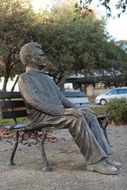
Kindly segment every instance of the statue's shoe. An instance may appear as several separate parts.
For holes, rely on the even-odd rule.
[[[106,158],[106,162],[110,165],[115,167],[119,167],[117,168],[121,167],[121,163],[120,163],[116,161],[111,159],[112,158]]]
[[[105,159],[103,160],[102,160],[94,164],[87,165],[87,167],[86,167],[88,171],[93,171],[103,174],[111,175],[115,175],[119,173],[119,172],[117,168],[113,166],[108,164]]]

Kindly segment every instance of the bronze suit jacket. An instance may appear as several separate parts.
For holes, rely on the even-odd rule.
[[[20,75],[18,83],[19,87],[19,90],[25,102],[27,110],[29,122],[33,124],[37,122],[37,123],[41,122],[41,124],[43,119],[47,114],[52,116],[63,115],[64,114],[65,108],[70,108],[74,107],[73,103],[66,99],[60,91],[55,83],[49,76],[45,74],[40,71],[29,71],[31,72],[27,72]]]

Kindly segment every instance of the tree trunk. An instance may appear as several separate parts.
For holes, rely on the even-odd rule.
[[[57,78],[57,82],[56,83],[59,87],[62,92],[64,90],[65,78],[63,74],[64,73],[60,74]]]
[[[8,81],[9,77],[7,74],[4,78],[4,81],[2,90],[5,91],[6,91]]]
[[[10,76],[10,73],[13,67],[13,65],[11,65],[11,51],[10,49],[10,53],[7,58],[4,59],[5,69],[4,79],[3,88],[2,90],[5,91],[7,90],[7,86],[8,80]]]
[[[17,76],[15,81],[12,87],[11,92],[13,92],[18,81],[19,77],[20,76]]]

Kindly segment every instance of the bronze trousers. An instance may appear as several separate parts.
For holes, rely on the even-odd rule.
[[[38,124],[49,124],[58,126],[58,128],[68,128],[70,133],[74,139],[75,143],[76,143],[85,159],[86,164],[90,164],[95,163],[104,158],[108,156],[110,147],[103,133],[103,131],[99,125],[99,124],[95,115],[92,111],[86,108],[84,109],[83,109],[70,108],[65,110],[64,115],[60,116],[56,116],[46,115],[44,116],[42,121],[40,120]]]

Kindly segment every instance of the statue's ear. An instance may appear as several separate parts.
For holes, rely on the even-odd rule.
[[[32,56],[30,55],[26,55],[25,60],[26,65],[27,65],[31,64],[32,60]]]

